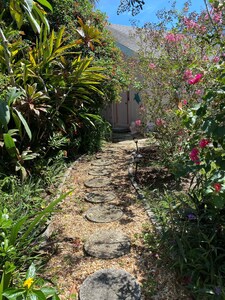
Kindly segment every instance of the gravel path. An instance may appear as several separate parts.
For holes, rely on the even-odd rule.
[[[153,230],[151,223],[142,203],[137,197],[135,190],[132,186],[128,174],[128,169],[131,159],[131,153],[136,149],[133,140],[129,140],[112,144],[108,143],[103,149],[103,151],[92,157],[85,156],[73,165],[67,175],[63,188],[63,192],[72,190],[69,196],[61,203],[59,212],[55,214],[48,231],[51,235],[48,240],[52,242],[51,253],[51,257],[45,268],[45,277],[49,278],[60,288],[60,299],[78,299],[78,295],[84,281],[91,275],[98,271],[111,269],[118,270],[123,270],[131,275],[141,287],[142,293],[141,300],[167,300],[165,299],[176,300],[187,299],[177,287],[175,278],[163,266],[159,264],[159,257],[148,249],[143,240],[143,232]],[[111,231],[109,230],[123,232],[128,237],[131,245],[130,251],[119,257],[108,259],[92,257],[84,251],[84,246],[91,236],[99,231]],[[114,205],[123,211],[123,215],[116,221],[105,223],[91,222],[85,216],[87,211],[98,204],[86,201],[87,195],[94,191],[106,192],[108,191],[113,192],[116,196],[107,204]],[[99,177],[94,176],[90,170],[97,168],[98,172],[100,167],[111,170],[110,173]],[[86,184],[94,178],[105,178],[107,183],[103,185],[94,186],[95,180],[91,181],[93,185]],[[139,147],[147,141],[140,140]],[[106,166],[108,160],[112,163]],[[93,296],[92,300],[98,300]]]

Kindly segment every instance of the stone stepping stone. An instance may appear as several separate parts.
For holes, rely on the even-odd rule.
[[[130,252],[130,241],[128,237],[122,232],[117,230],[103,230],[99,231],[98,229],[98,231],[92,234],[86,242],[85,241],[84,248],[85,252],[94,257],[105,259],[117,258]]]
[[[91,188],[100,188],[105,187],[111,183],[111,180],[107,178],[103,178],[105,177],[101,178],[93,178],[85,182],[84,183],[85,186]]]
[[[86,278],[80,288],[79,295],[79,300],[88,300],[92,299],[97,300],[141,300],[141,290],[140,286],[132,275],[127,272],[123,270],[113,269],[103,269],[94,273]]]
[[[97,205],[92,207],[86,211],[85,216],[88,220],[93,222],[100,223],[106,223],[115,221],[121,218],[123,214],[123,212],[121,209],[114,205]]]
[[[92,203],[102,203],[109,202],[115,199],[116,197],[116,196],[113,192],[109,191],[104,191],[102,192],[96,191],[89,193],[85,195],[85,200]]]
[[[93,161],[92,164],[94,166],[109,166],[113,164],[114,164],[114,162],[110,160],[96,159],[98,160]]]
[[[91,170],[87,173],[90,175],[97,176],[105,176],[110,175],[112,171],[108,169],[96,168]]]

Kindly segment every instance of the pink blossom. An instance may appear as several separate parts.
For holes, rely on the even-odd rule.
[[[156,67],[157,66],[153,63],[150,63],[149,66],[150,69],[155,69]]]
[[[213,58],[213,62],[216,63],[220,61],[220,57],[216,56]]]
[[[204,148],[211,142],[207,139],[203,138],[204,139],[200,140],[199,145],[200,148]]]
[[[192,71],[188,69],[188,71],[187,69],[184,73],[184,79],[187,80],[193,77]]]
[[[219,193],[221,190],[221,184],[219,183],[214,183],[213,186],[215,190],[216,193]]]
[[[192,78],[188,80],[188,83],[192,85],[193,85],[199,82],[203,76],[204,75],[200,73],[198,74],[197,74]]]
[[[208,61],[209,60],[208,56],[204,55],[203,57],[203,61]]]
[[[201,26],[200,31],[201,33],[205,33],[207,30],[206,26]]]
[[[179,34],[169,33],[165,36],[165,39],[169,42],[178,42],[184,39],[184,35],[183,34]]]
[[[199,89],[195,91],[196,96],[197,95],[201,95],[202,94],[202,90]]]
[[[155,122],[156,125],[158,126],[162,126],[166,123],[165,122],[163,119],[159,118],[157,118]]]
[[[200,164],[200,160],[198,154],[199,156],[199,150],[197,148],[193,148],[190,153],[189,156],[191,160],[197,164]]]
[[[135,123],[135,125],[139,127],[140,125],[141,127],[141,120],[136,120]]]
[[[212,17],[213,21],[216,23],[222,23],[222,12],[215,12]]]
[[[189,102],[185,99],[182,100],[183,105],[187,105],[188,103]]]
[[[188,30],[192,29],[196,29],[197,28],[198,30],[199,26],[195,21],[190,19],[186,17],[184,17],[183,20],[185,26],[186,26]]]

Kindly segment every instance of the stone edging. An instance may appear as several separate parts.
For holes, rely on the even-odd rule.
[[[145,197],[143,192],[136,181],[135,182],[134,170],[134,166],[135,162],[133,157],[130,163],[129,162],[128,171],[128,175],[130,179],[132,185],[137,193],[138,199],[142,200],[143,204],[150,221],[154,227],[156,233],[161,233],[162,229],[161,225],[158,222],[154,212],[152,210],[146,198]]]

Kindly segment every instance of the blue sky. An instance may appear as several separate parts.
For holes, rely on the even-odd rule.
[[[138,15],[134,17],[128,12],[118,15],[117,14],[117,9],[119,5],[120,1],[121,0],[99,0],[99,1],[96,7],[103,12],[107,14],[109,22],[115,24],[127,25],[131,25],[130,20],[137,20],[139,21],[139,25],[141,26],[146,22],[150,21],[151,22],[157,22],[156,13],[159,10],[165,8],[169,8],[170,6],[171,1],[165,0],[145,0],[145,3],[143,11],[141,11]],[[204,0],[193,0],[192,7],[191,5],[192,10],[201,11],[199,10],[204,9]],[[177,6],[178,8],[182,8],[185,1],[181,0],[177,0]]]

